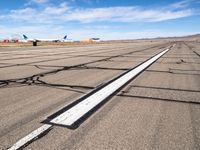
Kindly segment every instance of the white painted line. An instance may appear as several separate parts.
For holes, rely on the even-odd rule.
[[[28,135],[21,139],[11,147],[7,150],[17,150],[24,146],[26,144],[33,140],[46,131],[47,131],[53,126],[51,125],[44,125],[40,127],[29,134]]]
[[[115,80],[103,88],[96,92],[79,103],[65,112],[59,115],[50,121],[50,123],[54,123],[55,124],[69,126],[73,125],[73,124],[87,113],[92,109],[99,104],[108,97],[125,84],[140,73],[141,72],[153,63],[163,55],[170,50],[169,49],[169,48],[161,52],[147,61],[138,66],[129,72],[128,72],[121,77]]]

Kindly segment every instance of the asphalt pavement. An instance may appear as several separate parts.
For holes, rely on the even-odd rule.
[[[122,149],[131,150],[146,149],[151,150],[158,149],[183,150],[200,149],[200,54],[200,43],[194,42],[176,42],[172,43],[164,41],[141,41],[130,43],[114,43],[64,47],[47,47],[25,48],[0,48],[0,114],[0,149],[6,149],[31,132],[44,124],[44,120],[62,108],[77,100],[77,99],[105,83],[120,74],[136,66],[175,43],[176,45],[168,52],[133,80],[98,109],[77,128],[75,129],[54,125],[52,129],[48,133],[26,145],[25,149],[45,149],[43,150],[62,149],[96,149],[100,150],[109,149]]]

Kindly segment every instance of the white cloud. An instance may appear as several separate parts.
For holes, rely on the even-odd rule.
[[[64,15],[64,13],[65,13],[71,8],[66,4],[68,3],[62,3],[58,6],[53,6],[55,7],[50,6],[46,7],[42,12],[44,14],[49,15],[47,14],[52,15]]]
[[[13,28],[4,26],[0,27],[0,31],[2,35],[8,35],[22,33],[28,33],[28,35],[26,36],[43,38],[47,37],[51,38],[55,38],[55,36],[61,36],[61,37],[70,31],[69,38],[75,39],[79,39],[87,37],[99,37],[103,39],[120,39],[149,37],[166,36],[172,36],[167,32],[165,32],[149,30],[141,32],[130,32],[122,31],[115,29],[109,25],[102,25],[94,26],[88,23],[107,22],[107,23],[114,22],[130,22],[128,23],[137,22],[157,22],[180,18],[195,15],[194,10],[186,7],[181,7],[184,5],[179,3],[179,8],[171,5],[163,7],[151,9],[135,6],[112,7],[94,8],[75,8],[70,6],[69,3],[63,3],[56,5],[48,4],[46,0],[37,0],[38,3],[46,4],[41,7],[31,7],[31,5],[25,7],[21,9],[12,10],[6,14],[0,15],[0,20],[6,19],[14,23],[16,22],[24,25]],[[72,28],[67,28],[66,22],[76,21],[80,23],[83,28],[79,29]],[[175,34],[179,35],[176,31]],[[71,36],[70,33],[74,33]],[[60,26],[57,25],[60,24]]]
[[[64,20],[74,21],[87,22],[105,21],[112,22],[155,22],[167,20],[180,18],[188,16],[190,16],[194,13],[189,9],[176,11],[163,9],[145,9],[138,7],[109,7],[107,8],[100,8],[88,9],[76,10],[64,16]]]
[[[27,8],[15,10],[12,10],[9,14],[10,19],[21,20],[22,20],[33,23],[31,22],[47,23],[54,22],[56,21],[57,23],[62,22],[62,23],[72,21],[76,21],[84,23],[95,22],[105,21],[110,22],[156,22],[185,17],[193,15],[193,10],[189,9],[174,10],[169,8],[167,9],[164,8],[146,9],[139,7],[129,6],[131,7],[111,7],[99,8],[75,9],[71,7],[69,7],[66,3],[62,3],[58,6],[48,6],[43,9],[39,9],[27,7]]]
[[[10,10],[12,11],[8,14],[8,18],[10,18],[14,20],[20,20],[18,21],[23,20],[29,21],[34,20],[34,19],[37,14],[37,10],[33,9],[34,8],[27,7],[27,8],[15,10]]]
[[[184,0],[171,4],[171,7],[179,9],[180,8],[184,8],[188,6],[192,3],[196,1],[197,0]]]
[[[50,0],[31,0],[31,2],[39,4],[46,3]]]
[[[39,5],[45,5],[49,3],[49,0],[27,0],[27,2],[23,5],[26,6],[30,6],[34,4]]]

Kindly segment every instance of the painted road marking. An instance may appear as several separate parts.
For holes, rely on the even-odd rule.
[[[7,150],[17,150],[21,148],[22,147],[36,138],[40,135],[44,133],[45,132],[46,132],[51,129],[52,125],[44,125],[40,127],[29,134],[23,138],[21,139],[11,147]]]
[[[82,117],[99,104],[125,84],[135,77],[144,70],[152,64],[163,55],[171,49],[169,48],[166,49],[143,63],[125,74],[119,78],[115,80],[109,84],[91,95],[82,101],[63,113],[59,115],[50,121],[50,123],[67,126],[71,126]]]

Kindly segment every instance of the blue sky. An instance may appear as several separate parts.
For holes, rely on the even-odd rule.
[[[17,34],[21,35],[25,34],[31,38],[60,38],[67,34],[70,39],[78,40],[84,38],[95,37],[99,37],[104,40],[115,39],[129,39],[171,36],[179,36],[200,33],[200,0],[55,0],[8,0],[6,1],[0,1],[0,38],[8,37]]]

